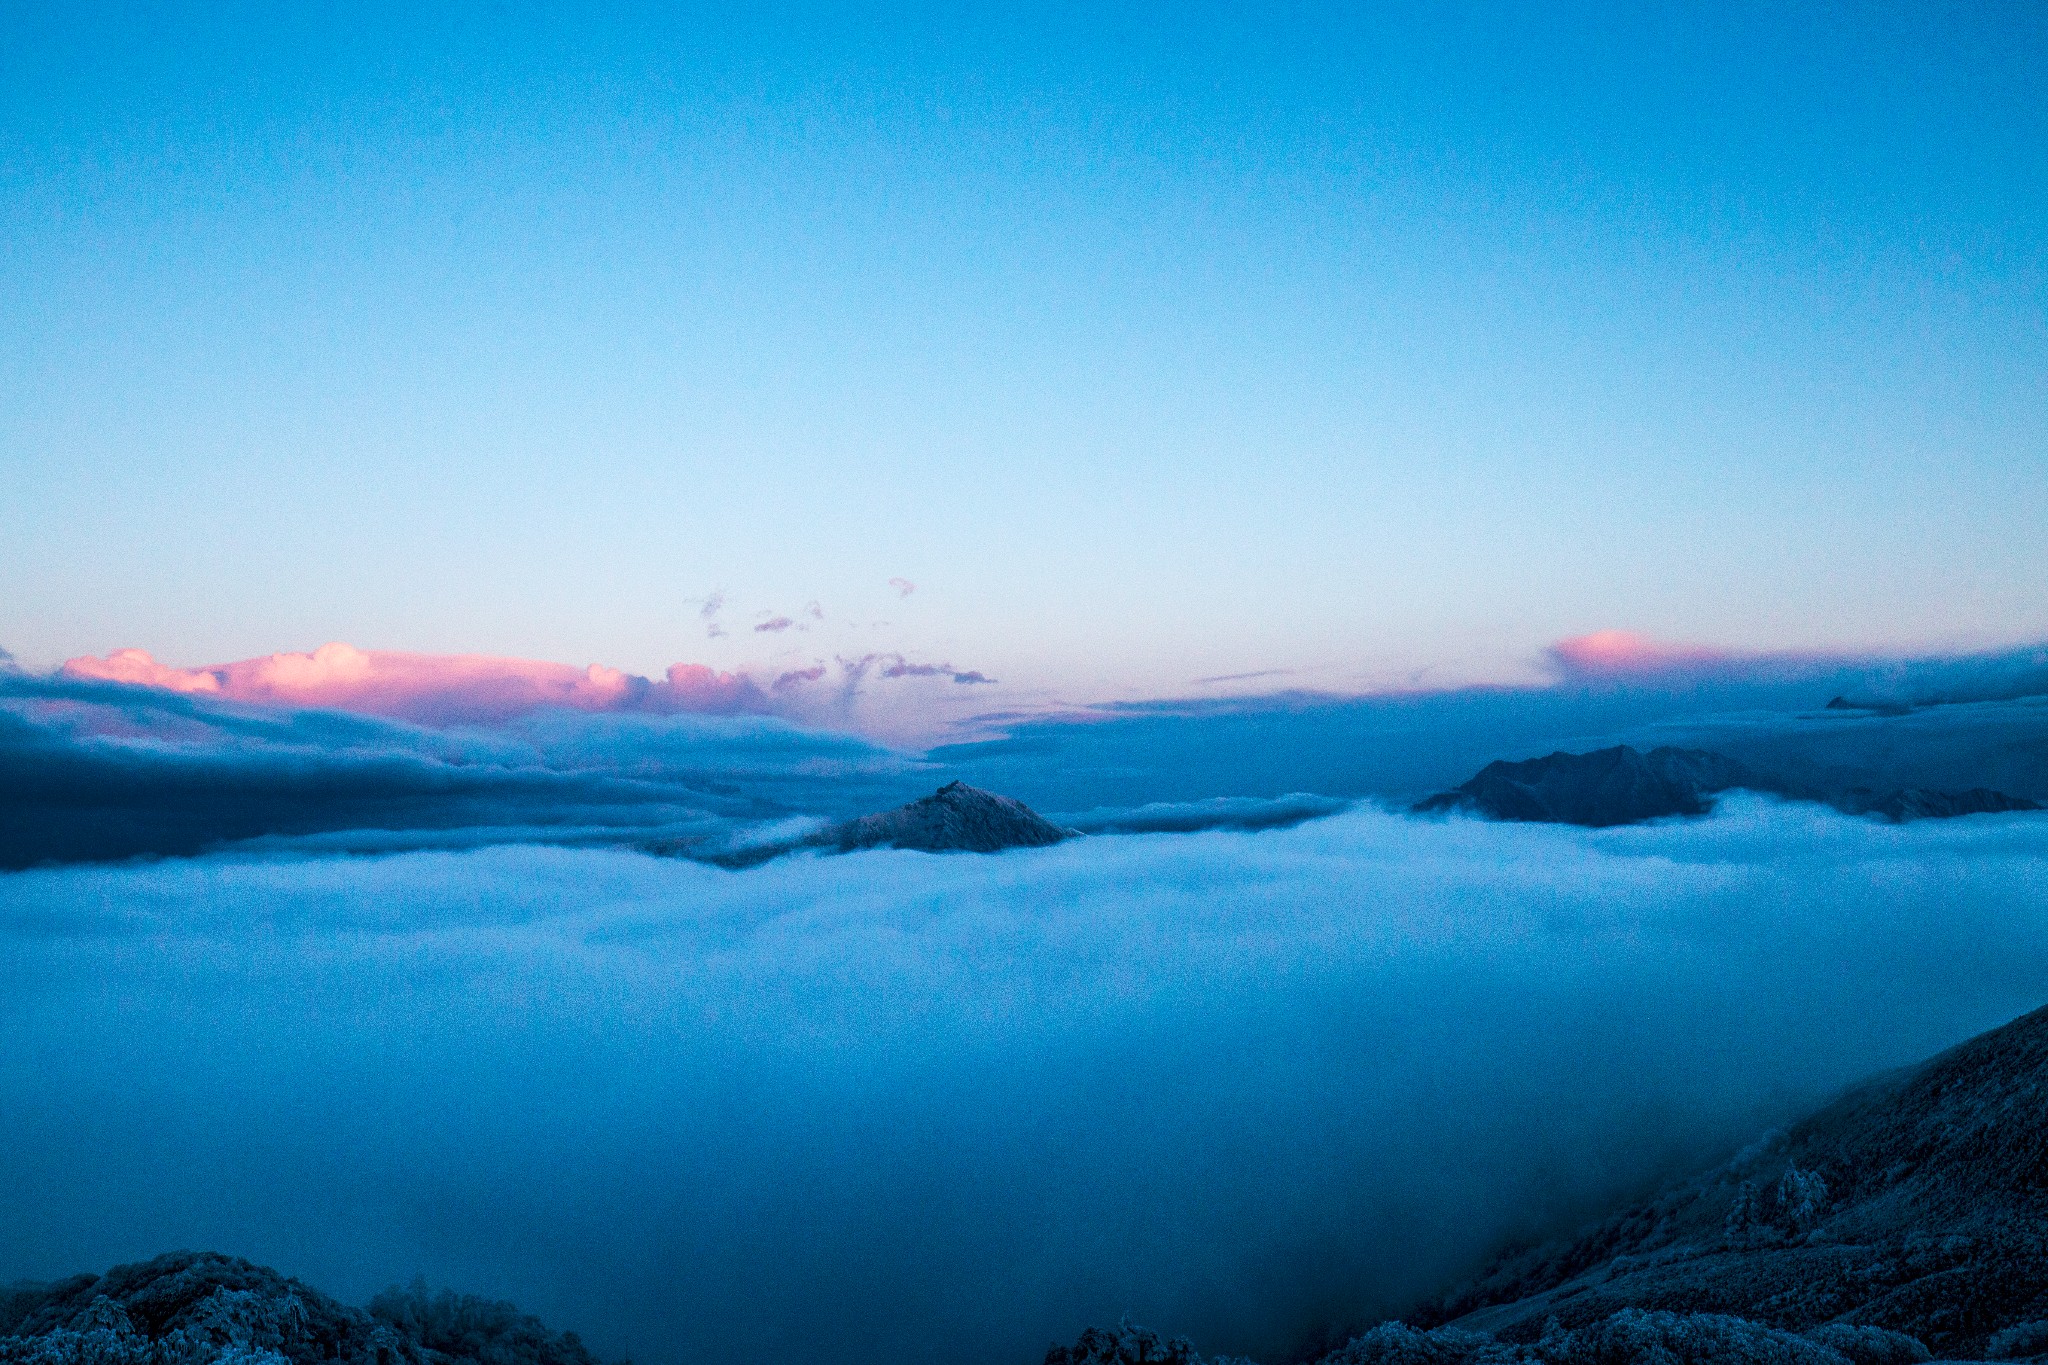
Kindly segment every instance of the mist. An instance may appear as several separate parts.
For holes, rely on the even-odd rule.
[[[984,858],[893,852],[790,859],[742,873],[617,851],[511,847],[359,857],[240,857],[43,869],[0,875],[0,1278],[46,1278],[190,1245],[246,1254],[356,1301],[413,1274],[517,1303],[639,1362],[1035,1360],[1049,1342],[1122,1315],[1266,1359],[1409,1306],[1511,1239],[1554,1231],[1678,1168],[1716,1157],[1861,1075],[1918,1058],[2048,999],[2048,820],[2018,815],[1894,827],[1738,796],[1704,822],[1601,831],[1406,819],[1363,807],[1283,830],[1091,837],[1049,849]]]

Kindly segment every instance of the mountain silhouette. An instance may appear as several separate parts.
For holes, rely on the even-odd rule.
[[[1799,800],[1823,802],[1849,813],[1875,816],[1897,822],[1971,814],[2039,810],[2038,802],[1981,787],[1957,791],[1911,788],[1833,787],[1819,778],[1766,771],[1710,751],[1665,746],[1643,752],[1624,744],[1582,754],[1560,752],[1524,761],[1494,761],[1457,788],[1425,798],[1411,809],[1419,813],[1466,811],[1497,820],[1609,827],[1663,818],[1701,816],[1712,809],[1715,795],[1738,788]]]

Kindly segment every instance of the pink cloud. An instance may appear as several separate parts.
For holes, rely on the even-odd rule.
[[[60,671],[62,676],[75,679],[109,681],[183,693],[223,693],[224,673],[211,669],[182,669],[160,664],[148,653],[140,649],[128,648],[114,651],[103,659],[87,656],[67,661]]]
[[[1627,631],[1608,629],[1559,641],[1548,649],[1549,658],[1568,676],[1623,677],[1729,664],[1738,657],[1728,652],[1708,647],[1661,642]]]
[[[311,653],[283,653],[187,670],[162,664],[140,649],[119,649],[105,658],[83,657],[67,661],[60,673],[69,678],[111,681],[255,704],[328,708],[436,724],[498,720],[548,707],[595,711],[731,713],[766,710],[766,697],[750,678],[693,664],[674,664],[661,682],[594,664],[584,669],[557,663],[476,655],[430,655],[393,651],[363,651],[344,643],[330,643]]]

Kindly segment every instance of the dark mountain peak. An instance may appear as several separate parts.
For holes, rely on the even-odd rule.
[[[844,851],[888,847],[934,852],[994,852],[1009,848],[1047,846],[1071,837],[1073,833],[1047,821],[1021,802],[953,780],[931,794],[891,811],[870,815],[836,825],[813,837],[811,843]]]
[[[1575,824],[1598,827],[1628,824],[1664,817],[1701,815],[1710,809],[1709,795],[1732,787],[1759,784],[1760,777],[1735,761],[1707,751],[1662,746],[1645,753],[1625,744],[1581,754],[1561,752],[1523,761],[1494,761],[1458,788],[1426,799],[1414,808],[1424,812],[1466,809],[1501,820]]]

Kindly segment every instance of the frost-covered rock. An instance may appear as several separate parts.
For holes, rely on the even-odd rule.
[[[573,1334],[555,1334],[508,1304],[445,1293],[430,1295],[423,1285],[380,1295],[368,1312],[348,1306],[273,1270],[216,1253],[179,1252],[111,1270],[105,1276],[81,1275],[49,1285],[17,1287],[0,1293],[0,1365],[462,1365],[597,1365]]]

